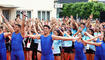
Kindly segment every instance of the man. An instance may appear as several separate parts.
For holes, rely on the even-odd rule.
[[[35,39],[40,39],[41,41],[41,49],[42,53],[41,60],[54,60],[54,56],[52,50],[52,46],[53,40],[73,40],[77,38],[71,37],[67,38],[69,37],[64,37],[52,35],[50,33],[50,27],[48,25],[44,25],[43,32],[44,30],[44,35],[28,35],[25,37],[29,37]]]
[[[11,52],[11,60],[25,60],[24,55],[22,44],[22,41],[25,34],[24,33],[24,27],[25,19],[25,15],[23,13],[22,25],[16,24],[15,25],[13,30],[13,28],[9,23],[6,18],[2,15],[1,16],[8,27],[9,31],[12,33],[11,42],[11,49],[12,47]]]

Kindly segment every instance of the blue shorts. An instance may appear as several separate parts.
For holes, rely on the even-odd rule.
[[[6,48],[2,48],[4,49],[0,49],[0,60],[7,60],[6,57]]]
[[[54,60],[54,55],[52,54],[48,55],[43,55],[41,56],[41,60]]]
[[[82,56],[76,55],[75,56],[75,60],[87,60],[85,55],[80,55]]]
[[[94,60],[102,60],[102,56],[98,55],[95,55],[94,58]]]
[[[24,53],[23,51],[11,51],[11,60],[25,60]]]

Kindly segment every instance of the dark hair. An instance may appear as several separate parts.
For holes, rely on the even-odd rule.
[[[94,31],[92,29],[88,29],[92,32],[92,35],[94,35]]]
[[[72,34],[72,33],[70,29],[68,30],[66,30],[70,32],[70,37]]]
[[[62,36],[61,32],[58,30],[53,30],[56,31],[58,34],[58,36]]]
[[[83,24],[81,25],[85,25],[85,23],[81,23],[80,25]]]
[[[0,29],[3,29],[3,26],[0,26]]]
[[[48,27],[46,28],[50,29],[50,26],[46,25],[42,26],[44,27]]]
[[[63,22],[62,25],[65,25]]]
[[[21,28],[21,25],[19,24],[14,24],[17,26],[20,28]]]
[[[105,44],[105,39],[104,41],[105,37],[105,30],[104,33],[103,41]]]
[[[77,26],[74,24],[73,25],[74,28],[72,29],[78,30]]]
[[[21,15],[17,14],[16,17],[19,17]]]

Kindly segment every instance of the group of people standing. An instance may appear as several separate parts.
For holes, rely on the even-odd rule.
[[[34,60],[32,59],[36,58],[36,60],[105,60],[105,22],[101,23],[97,20],[96,21],[94,25],[92,22],[93,15],[90,15],[88,19],[82,19],[79,21],[74,20],[73,16],[62,18],[62,20],[58,19],[58,20],[54,18],[51,18],[51,20],[40,20],[36,18],[37,19],[27,19],[26,21],[26,16],[24,12],[22,15],[22,19],[21,19],[18,14],[17,17],[15,20],[10,20],[8,21],[1,13],[2,20],[3,18],[4,23],[0,23],[0,60],[7,60],[6,55],[6,48],[11,51],[11,60],[25,60],[25,54],[26,56],[26,60]],[[12,47],[8,48],[8,43],[6,46],[5,44],[5,40],[10,42],[11,46]],[[24,51],[25,49],[26,53],[24,53]],[[95,57],[94,55],[95,53]],[[34,56],[35,55],[37,56]],[[87,56],[89,57],[86,57]]]

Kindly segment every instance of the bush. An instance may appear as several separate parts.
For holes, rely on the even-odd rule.
[[[62,14],[64,16],[68,16],[73,15],[75,17],[78,15],[79,18],[88,18],[90,14],[93,14],[94,16],[94,18],[99,18],[100,17],[100,13],[101,11],[105,11],[105,4],[101,2],[78,2],[76,3],[65,3],[63,6],[61,15]]]

